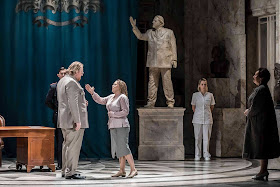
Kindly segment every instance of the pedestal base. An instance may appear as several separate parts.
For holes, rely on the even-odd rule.
[[[212,129],[212,133],[210,141],[210,155],[218,157],[241,157],[242,155],[244,140],[244,136],[246,123],[244,113],[243,115],[244,110],[240,108],[215,108],[213,112],[213,121],[214,121]]]
[[[139,142],[138,159],[141,160],[184,160],[183,130],[183,119],[185,108],[165,108],[138,108],[139,118]]]
[[[154,145],[141,145],[143,146],[139,146],[139,160],[184,160],[184,147],[183,145],[179,146],[174,145],[176,146]]]

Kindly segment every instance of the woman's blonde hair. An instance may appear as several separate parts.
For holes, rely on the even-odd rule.
[[[207,80],[205,78],[201,78],[198,83],[198,88],[197,88],[199,92],[200,90],[199,84],[200,85],[202,81],[206,81],[206,83],[207,83]],[[208,85],[206,84],[206,90],[208,93]]]
[[[72,63],[71,63],[67,70],[67,74],[71,75],[72,76],[76,74],[83,66],[83,64],[81,62],[75,61]]]
[[[127,86],[125,82],[119,79],[116,80],[116,81],[118,84],[120,88],[120,91],[121,93],[126,95],[127,97],[128,95]]]

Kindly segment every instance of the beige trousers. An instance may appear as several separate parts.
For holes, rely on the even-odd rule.
[[[155,105],[157,98],[157,94],[159,82],[160,74],[162,78],[162,83],[167,105],[170,104],[174,104],[175,103],[174,96],[173,86],[171,78],[171,68],[154,68],[150,67],[149,70],[149,74],[148,93],[148,100],[147,104],[150,105]]]
[[[206,158],[206,157],[210,158],[211,156],[211,154],[209,152],[209,145],[212,129],[212,124],[193,124],[194,128],[195,144],[195,157],[200,158],[201,158],[202,154],[201,153],[202,139],[203,141],[203,157]]]
[[[85,129],[81,129],[77,131],[74,129],[61,129],[63,134],[64,142],[63,141],[62,156],[62,175],[64,172],[65,176],[70,176],[74,174],[75,174],[78,164],[80,152],[81,147],[83,138],[84,132]]]

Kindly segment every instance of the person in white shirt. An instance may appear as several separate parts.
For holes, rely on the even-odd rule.
[[[191,106],[192,104],[192,109],[194,113],[192,122],[194,127],[195,145],[195,160],[200,160],[201,156],[201,152],[202,138],[203,140],[203,156],[206,161],[210,160],[211,154],[210,156],[209,149],[209,143],[211,135],[213,120],[212,116],[212,112],[214,108],[215,102],[214,97],[212,93],[208,92],[207,79],[203,78],[199,80],[198,87],[198,92],[193,93],[192,97]]]

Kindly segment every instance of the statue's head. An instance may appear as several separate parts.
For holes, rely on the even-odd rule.
[[[152,23],[153,23],[153,28],[158,29],[159,27],[163,27],[164,25],[164,18],[162,16],[158,15],[156,16],[155,16]]]

